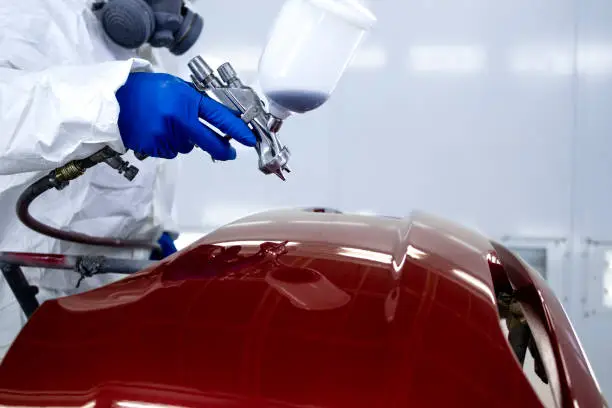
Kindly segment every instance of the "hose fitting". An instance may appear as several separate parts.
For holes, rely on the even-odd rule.
[[[56,169],[55,170],[55,176],[58,182],[65,182],[73,180],[79,177],[86,172],[79,166],[77,161],[71,161],[65,165]]]
[[[101,162],[105,162],[116,170],[130,181],[137,175],[138,169],[119,158],[119,154],[110,148],[106,147],[86,158],[81,160],[74,160],[52,171],[26,188],[18,199],[16,208],[18,217],[22,223],[31,229],[44,235],[61,240],[83,244],[113,247],[157,249],[158,245],[149,240],[135,240],[107,237],[96,237],[72,231],[65,231],[45,224],[35,219],[29,212],[29,208],[32,202],[43,193],[51,189],[61,190],[67,186],[69,182],[83,175],[86,170]]]

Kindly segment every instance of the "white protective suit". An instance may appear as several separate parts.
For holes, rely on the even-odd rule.
[[[28,185],[53,169],[75,158],[83,158],[108,145],[121,153],[125,152],[117,127],[119,107],[114,92],[122,86],[131,70],[152,70],[150,63],[115,45],[106,37],[87,0],[5,0],[0,2],[0,212],[0,251],[24,251],[44,253],[93,254],[133,258],[149,258],[148,250],[123,250],[87,246],[58,241],[33,232],[19,222],[15,212],[16,199]],[[174,230],[170,220],[173,196],[171,162],[150,158],[140,162],[129,153],[123,156],[141,170],[134,181],[130,182],[104,163],[92,168],[62,191],[50,190],[35,201],[31,208],[34,217],[53,226],[99,236],[110,236],[156,240],[164,229]],[[4,355],[25,321],[25,317],[5,281],[0,274],[0,359]],[[24,272],[31,283],[40,287],[39,300],[73,293],[79,275],[64,271],[24,268]],[[84,280],[79,291],[102,285],[119,277],[105,275]]]

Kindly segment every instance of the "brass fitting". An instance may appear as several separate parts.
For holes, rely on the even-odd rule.
[[[58,181],[63,182],[73,180],[83,175],[85,171],[73,160],[65,165],[56,169],[55,170],[55,176]]]

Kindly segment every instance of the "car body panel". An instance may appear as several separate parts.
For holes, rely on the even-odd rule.
[[[261,213],[229,224],[155,266],[123,280],[89,292],[44,303],[25,326],[0,367],[0,404],[15,406],[111,406],[123,407],[164,406],[392,407],[421,406],[457,406],[536,407],[542,405],[501,330],[490,266],[497,253],[493,243],[483,236],[446,221],[421,213],[399,219],[290,210]],[[540,291],[549,322],[544,324],[558,353],[564,405],[575,399],[579,406],[602,406],[602,399],[583,353],[576,346],[569,322],[554,295],[523,265],[518,265],[522,277],[546,288]],[[568,378],[581,386],[579,391],[564,383]]]

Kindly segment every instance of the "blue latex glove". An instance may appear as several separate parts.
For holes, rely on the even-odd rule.
[[[179,153],[189,153],[195,144],[206,151],[216,160],[233,160],[236,156],[236,151],[228,142],[199,121],[198,116],[237,141],[247,146],[254,146],[256,142],[254,134],[236,114],[211,98],[196,91],[191,85],[177,77],[168,74],[137,72],[129,74],[127,81],[116,93],[120,108],[118,123],[120,133],[125,147],[134,151],[154,157],[173,158]]]
[[[164,232],[158,240],[158,244],[160,245],[162,259],[178,251],[172,238],[168,232]]]

